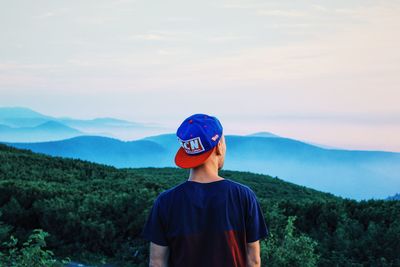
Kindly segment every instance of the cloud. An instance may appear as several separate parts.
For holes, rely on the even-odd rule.
[[[233,3],[225,3],[221,5],[218,5],[218,7],[228,9],[252,9],[260,7],[260,5],[253,4]]]
[[[308,14],[305,12],[298,11],[294,10],[259,10],[256,13],[259,15],[264,16],[268,16],[287,17],[293,17],[297,18],[302,17],[306,17]]]
[[[329,12],[329,8],[326,7],[321,5],[312,4],[311,7],[316,10],[323,12]]]
[[[190,17],[169,17],[165,20],[173,22],[190,22],[195,20],[194,18]]]
[[[51,9],[50,9],[39,14],[32,16],[33,19],[51,19],[55,17],[59,17],[65,15],[70,12],[71,9],[66,7],[61,8]]]
[[[310,23],[289,23],[285,22],[287,23],[272,23],[264,25],[263,26],[264,28],[277,29],[281,29],[286,31],[287,33],[288,31],[288,29],[295,29],[298,34],[298,30],[311,29],[314,25]],[[304,33],[304,31],[300,32],[300,33]]]
[[[9,71],[22,71],[41,70],[47,70],[57,68],[58,68],[62,65],[52,64],[45,64],[41,63],[29,64],[25,63],[7,62],[0,62],[0,71],[6,72]]]
[[[76,17],[72,19],[78,24],[85,25],[108,25],[111,23],[115,23],[119,21],[120,19],[119,17],[112,15],[96,15],[94,14],[90,16],[82,15],[76,16]]]
[[[342,112],[339,111],[335,113],[329,113],[319,114],[311,113],[295,114],[291,113],[285,114],[280,114],[264,115],[254,116],[246,119],[251,119],[253,120],[258,119],[274,121],[287,121],[306,122],[322,124],[337,124],[362,125],[371,126],[400,125],[400,112],[392,114],[388,113],[389,114],[370,114],[366,112],[362,113]]]
[[[181,56],[185,54],[189,54],[190,52],[190,50],[186,48],[181,49],[171,48],[163,48],[165,49],[161,49],[157,50],[157,54],[165,56]]]
[[[231,34],[233,35],[225,35],[215,36],[207,37],[206,40],[210,42],[220,43],[229,42],[241,40],[251,39],[250,38],[249,36],[239,35],[235,35]]]
[[[57,15],[55,12],[50,11],[45,13],[44,13],[40,15],[34,16],[33,17],[33,18],[40,19],[46,18],[53,17]]]
[[[168,39],[165,35],[159,34],[154,34],[148,33],[150,34],[141,34],[130,36],[129,40],[130,39],[135,40],[155,41],[160,41]]]
[[[192,33],[191,32],[179,31],[165,31],[159,30],[161,31],[151,31],[144,33],[129,35],[126,37],[122,37],[122,39],[133,41],[179,41],[191,37]]]

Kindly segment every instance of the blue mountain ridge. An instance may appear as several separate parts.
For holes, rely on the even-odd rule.
[[[44,123],[48,121],[54,121],[73,128],[75,124],[81,127],[91,127],[98,126],[96,127],[117,126],[140,127],[146,126],[141,123],[132,122],[108,117],[91,119],[86,120],[63,117],[59,118],[45,115],[28,108],[22,107],[0,107],[0,124],[6,125],[12,127],[32,127],[37,126]]]
[[[110,165],[121,168],[124,167],[147,167],[151,165],[147,163],[152,162],[151,166],[155,167],[164,166],[163,161],[164,148],[154,142],[143,140],[125,142],[117,139],[107,137],[93,136],[80,136],[60,141],[30,143],[4,143],[19,148],[24,148],[29,149],[35,152],[50,155],[87,160],[93,162]]]
[[[0,124],[5,125],[11,127],[34,127],[46,122],[50,120],[54,120],[54,118],[37,112],[32,110],[28,108],[14,107],[0,107]]]
[[[98,135],[112,137],[118,137],[124,139],[131,136],[145,136],[158,132],[162,132],[164,128],[156,124],[140,123],[106,117],[83,120],[64,117],[58,118],[41,114],[28,108],[20,107],[0,107],[0,141],[9,142],[36,142],[61,140],[82,135]]]
[[[386,200],[398,200],[396,201],[400,200],[400,193],[396,193],[395,195],[387,197]]]
[[[259,137],[281,137],[279,136],[269,132],[255,132],[257,133],[253,133],[246,136]]]
[[[224,169],[261,173],[279,177],[284,180],[341,196],[356,199],[383,198],[396,193],[400,187],[400,153],[391,152],[326,149],[288,138],[274,137],[234,136],[226,135],[227,155]],[[175,166],[174,157],[179,145],[176,137],[173,133],[164,135],[152,136],[139,140],[126,142],[110,138],[94,136],[82,136],[60,141],[35,143],[7,143],[11,145],[20,148],[30,149],[35,152],[58,156],[77,158],[119,167],[162,167]]]
[[[31,140],[39,141],[56,140],[60,140],[84,134],[82,132],[73,128],[67,126],[59,122],[50,120],[36,126],[32,127],[12,127],[5,125],[0,125],[0,140],[10,141],[17,142],[26,140],[28,138]]]

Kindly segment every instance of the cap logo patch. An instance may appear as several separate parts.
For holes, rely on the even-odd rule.
[[[188,140],[182,140],[178,138],[178,139],[180,142],[182,147],[186,152],[188,154],[197,154],[202,152],[205,151],[204,146],[202,145],[200,137],[196,137]]]
[[[211,138],[214,142],[218,139],[219,135],[217,134],[215,135]]]

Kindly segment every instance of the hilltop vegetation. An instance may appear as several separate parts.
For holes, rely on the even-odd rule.
[[[141,239],[139,235],[155,198],[161,191],[185,181],[188,171],[172,168],[161,168],[121,169],[80,160],[47,156],[0,145],[0,220],[0,243],[9,240],[11,234],[25,241],[34,229],[42,229],[50,234],[47,238],[47,248],[55,252],[56,257],[98,264],[102,262],[113,262],[118,266],[146,266],[148,255],[148,243]],[[262,242],[262,252],[263,262],[274,266],[400,266],[400,201],[368,201],[356,202],[288,183],[273,177],[244,172],[222,171],[221,175],[249,186],[256,192],[271,233],[269,240]]]
[[[397,176],[400,171],[400,153],[373,151],[355,151],[332,149],[325,149],[292,139],[276,137],[244,136],[226,135],[226,142],[228,151],[225,166],[228,170],[248,171],[277,176],[285,180],[322,191],[332,193],[344,197],[353,198],[357,200],[375,198],[383,199],[390,195],[396,193],[395,189],[400,188],[400,181]],[[35,152],[49,155],[80,159],[121,168],[158,167],[175,167],[174,158],[176,152],[179,147],[175,134],[165,134],[138,140],[125,142],[114,138],[95,136],[81,136],[65,140],[33,143],[6,143],[17,148],[29,149]]]

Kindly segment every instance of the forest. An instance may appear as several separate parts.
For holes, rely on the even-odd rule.
[[[117,168],[75,159],[48,156],[10,147],[0,144],[0,266],[30,266],[25,263],[31,261],[31,266],[63,266],[66,262],[71,261],[98,266],[148,266],[148,242],[140,238],[140,233],[153,203],[159,193],[186,180],[189,173],[185,170],[174,168]],[[248,186],[255,192],[261,205],[270,234],[261,244],[262,266],[400,266],[400,202],[396,200],[378,200],[358,201],[342,198],[286,182],[276,177],[246,172],[221,171],[220,175]]]

